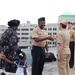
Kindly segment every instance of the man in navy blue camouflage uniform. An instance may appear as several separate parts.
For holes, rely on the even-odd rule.
[[[8,23],[8,27],[9,26],[7,30],[6,28],[6,31],[2,34],[1,39],[0,45],[2,46],[1,51],[3,51],[7,58],[12,61],[14,60],[14,62],[17,58],[18,60],[18,57],[16,53],[16,51],[18,47],[17,43],[18,45],[18,41],[17,32],[16,31],[20,23],[20,21],[15,19],[12,19],[14,20],[10,20]],[[15,72],[16,68],[16,66],[15,65],[11,65],[6,62],[3,62],[4,67],[7,72]]]

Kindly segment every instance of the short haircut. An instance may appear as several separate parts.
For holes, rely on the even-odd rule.
[[[68,24],[72,24],[73,26],[73,23],[72,22],[68,22]]]
[[[62,28],[66,29],[67,25],[65,25],[62,23],[59,24],[62,25]]]
[[[45,17],[42,17],[38,19],[38,22],[43,21],[45,21]]]

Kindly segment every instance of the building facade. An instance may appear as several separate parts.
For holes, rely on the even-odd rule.
[[[32,46],[32,42],[31,33],[33,29],[34,28],[38,25],[36,24],[30,24],[26,23],[28,24],[21,24],[18,28],[17,33],[19,40],[19,44],[18,42],[19,47],[26,48],[31,47]],[[47,24],[44,29],[44,31],[45,29],[48,34],[49,35],[57,35],[58,29],[57,23],[49,23],[51,24]],[[8,27],[4,25],[0,25],[0,37],[1,35]],[[48,41],[49,47],[55,47],[55,45],[56,41],[51,42],[53,41]]]
[[[27,20],[27,24],[21,24],[18,29],[17,32],[17,33],[19,40],[19,44],[18,42],[19,47],[24,48],[30,48],[32,46],[32,42],[31,33],[33,29],[34,28],[38,25],[36,24],[32,24],[28,21]],[[59,31],[58,28],[58,23],[59,22],[64,19],[68,21],[70,21],[74,23],[74,29],[75,27],[75,15],[69,12],[67,12],[63,14],[58,17],[58,21],[57,23],[49,23],[45,26],[44,31],[45,29],[49,36],[50,35],[57,35],[58,31]],[[50,48],[51,47],[55,47],[56,45],[56,40],[52,41],[48,40],[48,47]],[[4,25],[0,25],[0,37],[1,35],[8,27]]]

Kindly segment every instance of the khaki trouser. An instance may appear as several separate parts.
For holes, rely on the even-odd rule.
[[[69,75],[69,66],[70,54],[63,54],[62,53],[61,58],[60,60],[57,60],[58,69],[59,73],[59,75]]]

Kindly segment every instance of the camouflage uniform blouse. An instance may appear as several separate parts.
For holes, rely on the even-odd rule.
[[[15,58],[17,47],[18,47],[17,42],[18,44],[18,39],[16,30],[14,30],[14,29],[10,27],[2,34],[1,39],[1,43],[3,50],[1,51],[5,51],[4,52],[7,57],[7,58],[12,60],[13,59],[17,59]]]
[[[18,57],[16,53],[17,47],[18,47],[17,42],[18,44],[18,39],[16,30],[12,29],[14,28],[9,27],[2,35],[1,37],[0,46],[0,48],[1,46],[0,51],[3,51],[8,59],[12,61],[14,61],[18,59]],[[16,65],[14,64],[8,64],[7,62],[3,61],[2,62],[2,69],[4,67],[7,72],[9,72],[9,69],[12,73],[12,70],[16,69]]]

